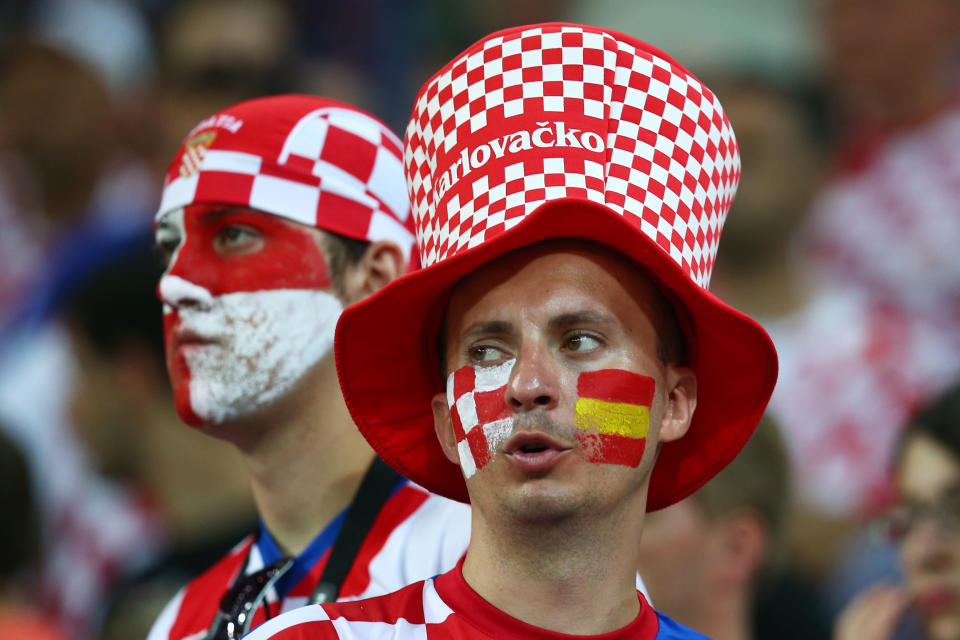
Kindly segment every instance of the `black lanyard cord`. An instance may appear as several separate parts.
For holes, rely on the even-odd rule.
[[[399,481],[402,477],[379,457],[375,457],[365,475],[356,495],[348,509],[343,523],[331,550],[322,575],[307,604],[331,602],[337,599],[341,586],[377,516]]]
[[[352,565],[378,514],[395,489],[402,476],[376,456],[365,474],[360,486],[347,510],[321,577],[308,602],[312,604],[336,601],[342,585]],[[219,610],[208,631],[207,638],[214,639],[222,637],[225,630],[227,638],[240,637],[234,629],[239,624],[240,634],[246,633],[258,606],[265,603],[267,592],[287,571],[294,562],[294,558],[286,558],[248,577],[246,573],[253,549],[252,545],[238,575],[225,594],[230,594],[239,588],[248,588],[241,582],[266,571],[270,573],[269,580],[255,594],[251,592],[252,599],[241,603],[231,615]]]

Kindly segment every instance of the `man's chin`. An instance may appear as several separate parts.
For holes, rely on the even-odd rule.
[[[177,386],[174,391],[175,408],[178,415],[182,421],[190,427],[199,428],[203,428],[207,422],[194,411],[191,400],[188,386],[184,385],[182,386]]]
[[[549,479],[528,480],[519,486],[509,488],[500,495],[500,506],[515,522],[541,526],[555,524],[575,516],[583,511],[585,507],[583,497],[576,492],[574,487],[570,487]]]

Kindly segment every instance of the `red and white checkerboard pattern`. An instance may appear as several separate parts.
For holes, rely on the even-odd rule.
[[[199,201],[242,205],[363,240],[393,240],[410,256],[414,237],[402,167],[402,145],[399,139],[374,117],[345,106],[327,106],[332,101],[316,98],[315,108],[304,112],[303,107],[308,98],[296,95],[295,107],[289,106],[291,96],[279,96],[243,103],[225,111],[242,124],[234,131],[216,127],[217,117],[208,119],[212,126],[191,133],[198,137],[211,130],[216,133],[208,144],[193,144],[188,140],[172,162],[158,215]],[[242,107],[256,103],[259,108],[254,111]],[[286,127],[278,136],[277,127]]]
[[[345,613],[337,612],[332,617],[320,604],[302,607],[270,620],[251,632],[250,638],[270,638],[289,639],[318,638],[417,638],[423,640],[434,637],[434,632],[439,631],[446,637],[458,637],[442,627],[455,613],[439,595],[432,579],[412,584],[405,588],[373,601],[367,601],[367,606],[359,610],[353,605],[345,605],[350,611]]]
[[[740,175],[739,153],[732,129],[716,97],[694,77],[659,51],[627,36],[580,25],[550,24],[506,30],[485,38],[441,70],[420,90],[407,131],[404,161],[423,265],[430,265],[505,232],[546,201],[572,196],[600,203],[630,219],[704,289],[708,286],[725,217],[731,204]],[[525,134],[533,137],[538,127],[551,144],[517,143],[515,152],[493,153]],[[579,138],[561,138],[561,127],[581,133]]]
[[[458,443],[459,456],[464,474],[467,478],[471,477],[488,462],[497,445],[508,437],[512,429],[512,416],[503,394],[516,359],[512,359],[493,367],[464,367],[450,374],[447,381],[447,398]]]

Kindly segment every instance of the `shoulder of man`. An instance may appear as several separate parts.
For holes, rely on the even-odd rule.
[[[252,534],[233,547],[228,554],[183,587],[165,607],[153,625],[146,640],[186,640],[206,632],[216,613],[220,599],[240,569],[254,541]]]
[[[708,637],[688,627],[677,622],[658,611],[657,613],[659,624],[659,628],[655,640],[710,640]]]
[[[361,575],[349,575],[341,592],[341,598],[358,599],[379,596],[452,569],[466,550],[470,537],[471,512],[469,506],[431,493],[414,483],[407,483],[386,503],[359,552],[351,573],[364,566],[369,573],[366,582]]]
[[[422,637],[424,632],[424,586],[428,581],[421,581],[389,594],[369,599],[305,606],[282,614],[264,623],[245,636],[245,640],[314,640],[327,638],[354,639],[384,636],[385,627],[394,627],[394,631],[386,636],[391,638]],[[409,628],[409,633],[404,632],[404,627]]]

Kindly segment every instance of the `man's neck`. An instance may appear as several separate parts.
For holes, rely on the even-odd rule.
[[[259,515],[281,550],[290,555],[300,554],[328,523],[350,503],[375,455],[355,426],[347,410],[337,383],[332,357],[327,357],[307,376],[289,398],[268,415],[258,418],[259,423],[249,430],[257,436],[244,441],[233,440],[243,455]]]
[[[564,522],[533,525],[515,524],[507,530],[500,526],[491,528],[475,507],[471,542],[463,566],[464,579],[480,596],[505,613],[535,626],[563,633],[582,635],[607,633],[628,625],[639,613],[639,602],[636,592],[637,545],[643,518],[642,513],[624,514],[602,518],[581,517]]]

